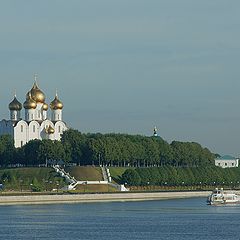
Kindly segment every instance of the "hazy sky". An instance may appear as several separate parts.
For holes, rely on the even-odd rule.
[[[83,132],[116,132],[136,134],[151,135],[155,124],[158,128],[160,136],[167,140],[195,141],[221,154],[240,154],[240,99],[239,95],[240,85],[240,0],[234,0],[66,0],[16,0],[0,1],[0,79],[1,83],[0,94],[0,118],[9,118],[8,105],[16,88],[18,100],[24,102],[26,92],[32,87],[34,73],[38,73],[40,88],[46,93],[48,103],[52,100],[57,87],[61,99],[64,103],[64,119],[70,127],[76,128]]]

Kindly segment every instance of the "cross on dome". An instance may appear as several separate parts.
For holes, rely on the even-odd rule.
[[[34,75],[34,81],[37,82],[37,78],[38,76],[36,72]]]

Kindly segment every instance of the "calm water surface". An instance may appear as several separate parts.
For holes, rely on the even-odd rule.
[[[228,240],[235,239],[240,239],[240,228],[239,224],[240,216],[240,206],[221,206],[219,207],[207,206],[204,198],[198,198],[194,199],[188,199],[138,202],[100,203],[61,204],[49,205],[7,206],[0,206],[0,239],[8,240],[27,239],[62,239],[66,240],[79,239],[88,240],[97,239],[101,240],[114,239],[116,240],[123,239],[131,240],[136,239],[152,239],[191,240],[200,239],[209,240],[224,239]]]

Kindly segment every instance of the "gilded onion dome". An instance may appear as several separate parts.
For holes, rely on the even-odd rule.
[[[14,111],[15,110],[16,111],[20,111],[22,109],[22,105],[17,99],[15,94],[13,101],[9,104],[9,110]]]
[[[27,96],[26,97],[26,101],[24,103],[24,105],[23,105],[25,109],[35,109],[37,107],[37,103],[32,99],[31,92],[28,92]]]
[[[63,109],[63,104],[59,99],[57,93],[54,99],[50,104],[50,106],[52,110],[56,110],[61,109],[59,110]]]
[[[32,98],[36,103],[44,103],[45,101],[45,97],[44,93],[40,90],[36,82],[34,82],[34,84],[31,90],[30,90]]]
[[[54,134],[55,133],[55,129],[51,126],[50,126],[46,128],[46,133],[49,134]]]
[[[45,111],[49,110],[48,109],[48,104],[46,103],[44,103],[42,109]]]

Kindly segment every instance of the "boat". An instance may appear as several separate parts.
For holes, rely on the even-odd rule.
[[[211,205],[231,204],[239,204],[240,202],[240,196],[233,192],[229,192],[223,191],[223,188],[220,189],[216,188],[216,189],[212,191],[212,193],[208,196],[207,201],[208,204]]]

